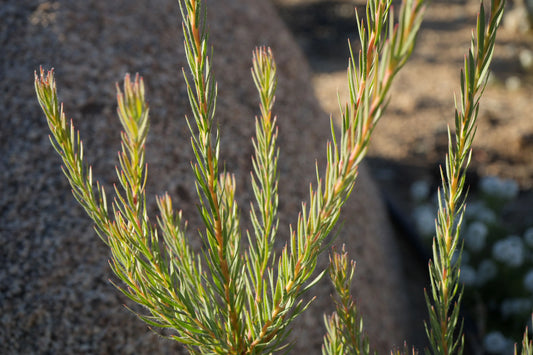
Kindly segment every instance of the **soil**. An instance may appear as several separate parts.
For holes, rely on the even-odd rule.
[[[463,1],[435,0],[428,7],[415,50],[409,62],[398,75],[391,91],[391,99],[387,111],[375,132],[367,160],[389,206],[403,226],[399,234],[412,235],[410,186],[416,181],[425,180],[436,189],[440,182],[439,168],[447,151],[447,125],[453,129],[454,107],[454,93],[459,93],[459,77],[479,9],[479,1]],[[533,34],[524,30],[523,12],[509,4],[498,35],[490,79],[480,106],[478,126],[467,184],[474,191],[481,176],[495,175],[516,180],[520,186],[520,195],[509,207],[507,223],[510,229],[515,230],[533,224],[533,120],[531,114],[533,107],[533,65],[528,61],[533,49]],[[324,109],[338,119],[339,102],[345,102],[347,95],[346,70],[348,55],[347,36],[357,49],[354,4],[360,8],[359,13],[364,13],[364,2],[347,0],[274,0],[281,14],[308,58],[313,69],[315,93]],[[418,263],[411,265],[413,289],[426,282]],[[416,243],[407,242],[406,252],[418,248]]]

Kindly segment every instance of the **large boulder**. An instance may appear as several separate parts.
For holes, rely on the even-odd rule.
[[[0,145],[0,318],[0,354],[54,353],[75,354],[167,354],[180,352],[180,346],[157,335],[122,305],[139,310],[107,281],[114,278],[108,265],[109,252],[93,231],[91,223],[70,193],[70,189],[60,170],[60,163],[48,140],[47,127],[33,92],[33,71],[42,65],[46,68],[55,67],[60,99],[81,132],[88,161],[93,165],[95,175],[112,191],[120,128],[115,112],[114,83],[121,80],[126,72],[139,72],[144,76],[151,113],[151,129],[148,140],[149,184],[149,203],[153,204],[153,196],[168,190],[189,221],[192,239],[199,223],[193,177],[190,167],[192,155],[188,130],[184,117],[189,111],[186,91],[181,72],[185,64],[178,5],[176,0],[60,0],[56,1],[8,0],[0,6],[0,37],[2,45]],[[221,155],[228,171],[235,173],[242,215],[246,218],[251,190],[249,182],[252,148],[251,140],[258,103],[250,74],[252,49],[258,45],[271,45],[277,59],[279,80],[275,111],[279,118],[280,170],[280,247],[287,239],[289,223],[295,223],[302,199],[306,199],[309,183],[314,181],[315,158],[323,166],[329,130],[329,117],[321,112],[312,93],[309,70],[306,61],[269,2],[264,0],[208,1],[208,15],[219,94],[217,113],[222,134]],[[344,243],[358,265],[354,288],[373,345],[382,352],[404,340],[408,310],[395,240],[377,189],[363,165],[355,190],[346,207],[337,243]],[[332,312],[331,286],[326,277],[311,293],[317,297],[310,309],[297,320],[293,336],[295,353],[319,353],[323,334],[323,312]],[[327,266],[327,255],[323,255],[319,267]]]

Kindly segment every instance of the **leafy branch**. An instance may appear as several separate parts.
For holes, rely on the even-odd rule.
[[[352,261],[348,266],[348,257],[343,245],[342,253],[334,252],[330,258],[329,276],[332,281],[337,296],[335,300],[336,312],[330,316],[325,318],[327,333],[324,340],[323,350],[323,354],[370,354],[370,345],[368,337],[364,334],[363,321],[358,313],[356,304],[351,294],[352,279],[355,272],[355,262]]]
[[[279,322],[285,322],[288,306],[292,306],[301,295],[321,277],[322,273],[308,285],[304,285],[314,272],[318,255],[320,254],[323,240],[328,236],[338,219],[341,208],[351,192],[357,176],[358,166],[366,153],[372,132],[384,110],[387,96],[393,78],[404,64],[412,52],[423,11],[422,1],[406,0],[403,4],[399,24],[395,26],[392,15],[389,19],[390,1],[370,1],[367,6],[367,27],[357,16],[357,21],[362,49],[357,63],[352,52],[348,68],[348,77],[350,88],[350,100],[342,113],[341,141],[338,145],[336,139],[332,122],[331,127],[333,144],[328,143],[325,177],[322,181],[317,169],[317,188],[310,187],[308,206],[304,204],[298,218],[296,229],[291,229],[290,250],[284,248],[278,263],[278,278],[271,297],[272,316],[265,322],[268,327]],[[259,340],[270,339],[279,330],[275,328],[270,331],[265,327],[259,335]],[[297,302],[294,314],[300,313],[304,306]]]
[[[505,1],[501,0],[492,0],[490,14],[487,27],[484,6],[481,2],[475,33],[472,37],[471,46],[464,62],[464,71],[461,71],[461,99],[459,107],[456,101],[455,118],[455,144],[449,129],[448,134],[449,149],[446,158],[445,171],[440,170],[443,186],[439,193],[439,208],[436,223],[436,236],[433,241],[433,255],[429,265],[431,284],[431,299],[426,291],[426,301],[429,313],[429,325],[426,323],[426,331],[433,353],[442,354],[463,353],[463,344],[462,329],[459,313],[462,294],[462,287],[459,282],[460,268],[460,259],[454,263],[452,258],[455,253],[461,251],[459,234],[465,207],[463,191],[465,180],[465,173],[471,159],[471,147],[476,131],[476,122],[479,109],[479,102],[486,84],[495,44],[496,33],[502,17]]]
[[[523,337],[521,345],[521,350],[519,353],[517,344],[515,344],[514,353],[516,355],[520,353],[520,354],[525,355],[532,355],[533,353],[533,341],[529,339],[528,330],[527,326],[526,328]]]
[[[351,190],[357,173],[357,166],[366,154],[372,133],[382,115],[387,103],[388,95],[393,79],[409,58],[414,48],[417,33],[423,18],[425,0],[404,0],[400,8],[399,22],[395,25],[392,1],[368,1],[366,8],[366,24],[357,16],[357,24],[361,45],[357,62],[350,46],[351,54],[347,72],[349,87],[349,101],[345,107],[341,107],[342,126],[340,148],[336,143],[332,125],[333,148],[328,145],[328,161],[324,191],[319,190],[317,196],[311,196],[311,203],[323,196],[322,210],[309,220],[312,222],[326,216],[336,221],[340,207]],[[336,313],[326,319],[327,334],[323,350],[324,354],[370,354],[369,342],[363,334],[363,323],[351,298],[350,287],[355,265],[348,272],[347,267],[346,254],[334,253],[331,259],[330,275],[339,299],[336,303]],[[341,191],[346,191],[346,196],[341,195]],[[308,212],[312,214],[313,208]]]
[[[317,183],[309,188],[309,201],[302,205],[295,228],[291,228],[288,244],[277,257],[273,249],[278,227],[278,176],[277,119],[272,113],[277,82],[275,61],[271,50],[265,47],[254,50],[252,74],[260,98],[260,115],[256,119],[251,178],[254,196],[250,209],[253,230],[247,233],[249,247],[243,248],[234,176],[219,168],[219,132],[215,115],[217,88],[210,59],[205,4],[200,0],[179,0],[185,49],[189,72],[183,70],[192,116],[187,119],[195,161],[192,165],[199,202],[198,210],[205,226],[201,236],[206,247],[200,254],[191,250],[181,211],[175,211],[170,196],[166,194],[157,198],[159,213],[156,224],[149,220],[146,204],[147,167],[145,161],[145,145],[149,127],[149,114],[142,78],[126,75],[122,91],[117,84],[118,115],[123,128],[116,172],[119,180],[110,209],[105,189],[93,180],[91,167],[84,166],[83,144],[72,122],[67,122],[62,105],[58,104],[54,71],[35,73],[35,90],[51,131],[51,142],[63,161],[63,171],[70,183],[74,195],[94,222],[96,231],[111,250],[111,268],[124,284],[117,286],[125,295],[146,308],[148,314],[138,315],[148,324],[173,330],[171,337],[184,344],[191,353],[242,354],[270,353],[285,348],[291,321],[307,308],[302,297],[328,270],[315,274],[318,257],[324,249],[323,244],[338,220],[341,209],[355,185],[359,164],[366,155],[373,131],[386,108],[393,79],[411,55],[424,11],[425,0],[403,0],[396,23],[391,0],[369,1],[366,7],[366,23],[356,14],[361,46],[357,59],[351,48],[348,66],[349,101],[341,109],[340,141],[331,123],[332,140],[327,147],[327,164],[322,178],[317,170]],[[488,25],[481,5],[476,30],[461,78],[461,103],[455,114],[455,146],[449,133],[449,147],[443,181],[433,252],[434,262],[430,262],[431,296],[425,293],[431,320],[425,328],[434,354],[462,353],[462,339],[456,338],[462,289],[459,285],[459,265],[452,263],[452,256],[459,247],[459,231],[464,210],[462,195],[479,106],[494,48],[496,31],[503,12],[504,0],[492,0]],[[349,267],[345,251],[331,257],[330,275],[337,293],[337,312],[326,318],[327,333],[323,350],[327,354],[370,353],[370,346],[349,289],[356,265]]]

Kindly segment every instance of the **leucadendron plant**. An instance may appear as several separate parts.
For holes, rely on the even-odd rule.
[[[256,119],[252,179],[254,198],[250,210],[253,228],[248,234],[246,247],[241,240],[234,176],[219,167],[219,134],[215,113],[217,90],[210,59],[206,18],[206,5],[200,0],[179,0],[183,24],[184,42],[189,71],[184,73],[192,114],[187,120],[195,159],[192,168],[195,177],[200,213],[206,229],[200,234],[206,247],[200,254],[191,249],[181,211],[174,211],[170,195],[166,194],[157,198],[159,213],[156,226],[148,217],[145,194],[146,179],[145,146],[149,125],[149,115],[142,78],[126,75],[122,89],[117,85],[118,115],[123,127],[122,144],[117,171],[119,182],[110,206],[105,188],[93,180],[92,171],[84,162],[83,144],[72,122],[68,122],[58,99],[53,71],[35,74],[35,88],[51,132],[51,142],[63,161],[63,171],[72,186],[73,194],[94,222],[97,233],[111,250],[111,268],[122,282],[116,285],[123,293],[147,310],[138,316],[152,326],[170,328],[174,339],[182,343],[191,353],[238,354],[272,353],[286,348],[292,320],[308,307],[302,298],[328,270],[316,270],[317,258],[325,249],[324,242],[339,219],[340,210],[354,187],[359,165],[366,154],[373,131],[385,110],[392,81],[411,55],[424,12],[425,0],[403,0],[396,21],[390,0],[368,0],[365,21],[356,17],[361,47],[357,57],[352,52],[348,67],[349,101],[341,107],[342,121],[339,141],[331,123],[332,139],[327,148],[327,167],[310,190],[309,199],[301,208],[295,228],[291,228],[289,242],[279,255],[275,255],[273,247],[278,227],[278,158],[276,117],[272,113],[277,80],[275,59],[269,48],[259,48],[254,51],[252,75],[260,97],[260,115]],[[459,310],[462,292],[459,264],[451,261],[454,252],[461,249],[458,235],[465,206],[463,202],[464,174],[469,162],[480,98],[485,85],[504,5],[504,0],[492,0],[488,19],[481,3],[477,26],[461,77],[461,98],[456,108],[455,135],[449,134],[450,147],[442,177],[443,182],[430,267],[431,289],[426,295],[430,319],[426,326],[430,346],[427,353],[442,354],[461,353],[463,348]],[[329,273],[336,291],[336,313],[325,317],[327,332],[322,350],[324,354],[368,354],[372,349],[350,291],[355,265],[344,251],[331,253]],[[525,333],[523,353],[531,353],[532,347]],[[405,346],[404,352],[416,352]]]

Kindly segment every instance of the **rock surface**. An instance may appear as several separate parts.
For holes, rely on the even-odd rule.
[[[113,277],[107,264],[109,254],[106,246],[97,238],[89,220],[70,194],[66,180],[60,171],[59,160],[49,143],[46,124],[33,93],[33,71],[42,65],[46,68],[55,67],[60,99],[83,136],[87,158],[94,168],[94,174],[109,189],[115,181],[114,168],[119,147],[119,124],[114,113],[114,85],[127,72],[139,72],[144,76],[151,110],[151,131],[148,138],[149,202],[153,205],[153,195],[168,191],[189,221],[191,232],[200,223],[195,208],[195,190],[189,163],[192,156],[184,115],[189,112],[181,70],[185,63],[180,30],[177,2],[172,0],[135,1],[129,0],[61,0],[55,1],[9,0],[0,6],[0,41],[2,48],[2,65],[0,69],[1,110],[3,118],[0,122],[0,288],[0,354],[70,353],[89,354],[167,354],[180,352],[180,346],[157,335],[122,305],[138,309],[107,282]],[[214,66],[219,88],[217,111],[222,134],[221,155],[229,172],[235,172],[240,205],[245,218],[251,190],[249,179],[253,118],[258,112],[256,95],[249,71],[252,50],[257,45],[271,45],[277,59],[279,78],[276,112],[279,117],[280,142],[280,247],[285,243],[289,223],[295,223],[301,200],[305,200],[309,182],[314,180],[314,162],[323,163],[329,123],[313,96],[308,65],[269,2],[257,0],[229,0],[224,2],[208,1],[211,41],[214,46]],[[377,190],[363,166],[356,188],[343,215],[345,222],[336,241],[346,243],[350,256],[359,262],[354,287],[372,342],[380,354],[401,343],[408,327],[407,307],[396,243]],[[317,298],[310,309],[295,324],[293,353],[319,353],[323,334],[323,313],[332,311],[329,281],[325,279],[313,291]],[[326,266],[326,255],[318,266]]]

